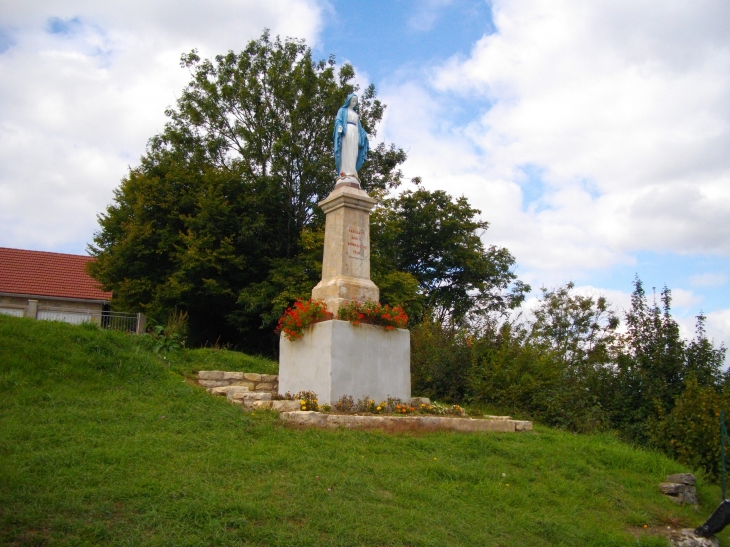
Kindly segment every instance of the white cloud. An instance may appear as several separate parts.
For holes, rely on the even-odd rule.
[[[725,309],[712,312],[707,314],[707,336],[718,345],[722,342],[726,347],[730,347],[730,309]]]
[[[274,35],[301,37],[315,42],[321,26],[320,6],[314,0],[226,1],[188,4],[181,10],[179,3],[130,1],[100,2],[66,0],[51,2],[5,2],[1,8],[0,79],[0,245],[81,252],[96,228],[96,215],[112,200],[112,192],[131,164],[136,166],[149,138],[164,128],[164,109],[175,103],[176,96],[189,80],[189,74],[178,66],[180,54],[196,47],[204,57],[239,49],[268,27]]]
[[[679,288],[674,288],[671,290],[672,300],[672,308],[694,308],[702,302],[703,298],[700,296],[696,295],[691,291],[686,290]]]
[[[408,175],[421,174],[428,186],[466,194],[493,224],[487,238],[507,246],[517,257],[527,281],[554,284],[620,263],[631,264],[636,251],[730,254],[730,100],[730,4],[721,0],[694,3],[621,0],[588,2],[523,0],[494,2],[493,11],[497,32],[479,39],[468,57],[457,56],[432,70],[430,84],[390,82],[382,92],[391,111],[384,130],[393,141],[410,148]]]
[[[703,287],[719,287],[724,286],[728,279],[727,275],[716,273],[705,273],[691,276],[689,280],[692,285]]]
[[[427,31],[432,29],[436,22],[441,11],[453,3],[453,0],[419,0],[416,4],[415,10],[408,22],[408,26],[414,30],[421,31]]]

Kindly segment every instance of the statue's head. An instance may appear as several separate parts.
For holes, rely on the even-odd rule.
[[[357,107],[358,103],[358,98],[356,94],[355,93],[351,93],[346,99],[343,105],[344,108],[346,108],[351,105],[353,109]]]

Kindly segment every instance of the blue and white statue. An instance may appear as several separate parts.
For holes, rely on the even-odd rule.
[[[359,185],[359,178],[356,173],[362,166],[366,158],[369,148],[367,135],[360,123],[359,116],[355,109],[358,103],[357,95],[353,93],[348,96],[343,105],[339,110],[335,119],[334,132],[334,153],[336,169],[340,179],[354,178]]]

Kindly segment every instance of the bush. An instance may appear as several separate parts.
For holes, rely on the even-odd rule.
[[[463,402],[468,394],[468,375],[472,359],[472,347],[473,340],[468,333],[457,329],[446,328],[440,324],[428,320],[411,330],[411,377],[413,393],[435,399],[453,402]]]
[[[701,387],[693,376],[686,381],[686,389],[676,400],[676,404],[670,413],[651,424],[651,440],[654,445],[681,463],[693,468],[701,468],[715,479],[719,478],[721,461],[720,446],[720,411],[724,410],[727,419],[730,408],[730,395],[727,391],[719,392],[710,387]]]

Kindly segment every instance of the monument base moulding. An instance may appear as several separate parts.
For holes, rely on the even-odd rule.
[[[356,326],[346,321],[332,320],[315,324],[305,329],[303,337],[291,342],[282,335],[280,342],[279,373],[279,392],[296,394],[300,391],[312,391],[316,393],[320,404],[333,404],[344,395],[351,395],[355,400],[368,396],[376,402],[384,401],[389,395],[408,402],[411,395],[410,372],[410,334],[408,330],[398,329],[387,331],[382,327],[364,324]]]

